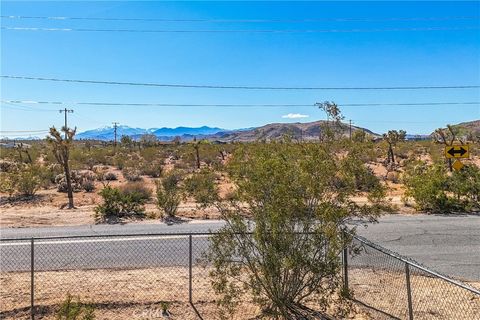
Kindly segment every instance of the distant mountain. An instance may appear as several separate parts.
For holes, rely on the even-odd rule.
[[[454,127],[458,128],[460,133],[460,135],[466,136],[470,134],[471,135],[478,137],[480,137],[480,120],[475,120],[473,121],[465,122],[454,125]]]
[[[453,124],[452,127],[455,128],[458,133],[457,138],[466,139],[464,138],[479,137],[480,139],[480,120],[474,120],[472,121],[459,123],[457,124]],[[433,136],[434,132],[432,132],[430,136]]]
[[[171,141],[175,137],[179,137],[184,141],[189,141],[195,138],[221,141],[225,142],[238,141],[277,140],[287,135],[294,139],[313,140],[318,139],[320,134],[321,126],[326,124],[324,120],[320,121],[305,123],[275,123],[253,128],[233,130],[225,130],[220,128],[204,126],[196,128],[187,127],[167,128],[153,128],[149,129],[133,128],[126,126],[119,126],[117,129],[117,139],[124,135],[130,136],[132,139],[137,140],[144,134],[152,134],[162,141]],[[114,139],[114,131],[113,127],[106,127],[87,131],[77,134],[76,139],[91,139],[108,141]],[[367,129],[355,126],[352,126],[352,132],[359,130],[364,131],[373,137],[379,137],[379,135]],[[347,124],[340,125],[343,136],[348,136],[350,128]]]
[[[148,129],[138,128],[132,128],[128,126],[117,126],[117,138],[119,139],[123,136],[129,136],[134,139],[138,139],[145,134],[153,134],[161,140],[170,140],[174,137],[179,136],[190,135],[194,136],[199,135],[208,135],[217,133],[225,130],[223,129],[204,126],[197,128],[186,127],[168,128],[152,128]],[[87,139],[109,141],[114,139],[114,128],[109,126],[85,131],[77,134],[75,139]]]
[[[214,127],[203,126],[196,128],[187,127],[167,128],[166,127],[155,130],[151,132],[157,136],[172,137],[186,135],[209,135],[218,133],[226,130],[220,128]]]
[[[314,140],[319,138],[322,125],[326,125],[326,121],[319,121],[304,123],[277,123],[269,124],[256,128],[247,129],[225,132],[220,132],[209,137],[210,140],[216,140],[228,142],[231,141],[241,141],[272,140],[278,140],[287,135],[295,139]],[[352,126],[352,132],[360,130],[365,132],[373,137],[378,137],[381,136],[367,129],[355,126]],[[343,135],[348,137],[350,128],[348,124],[342,124],[340,127]]]

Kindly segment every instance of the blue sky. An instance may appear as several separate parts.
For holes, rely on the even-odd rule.
[[[480,85],[480,29],[468,30],[314,33],[145,33],[1,30],[1,74],[38,77],[143,82],[222,85],[281,86],[369,86]],[[419,28],[452,28],[479,27],[480,7],[478,2],[171,2],[70,2],[17,2],[1,1],[2,16],[50,16],[102,18],[224,19],[328,19],[320,22],[269,22],[251,23],[229,22],[183,22],[17,19],[2,18],[2,27],[16,27],[163,30],[279,30],[306,29],[329,30]],[[197,104],[299,104],[312,105],[316,102],[330,100],[339,104],[370,103],[472,102],[480,101],[480,90],[314,91],[258,91],[164,88],[101,85],[1,79],[1,100]],[[70,116],[70,124],[77,126],[80,131],[110,125],[114,121],[128,126],[145,128],[207,125],[230,129],[257,126],[273,122],[313,121],[325,118],[324,114],[313,107],[241,108],[197,107],[103,107],[67,104],[76,111]],[[410,133],[429,133],[437,126],[480,118],[480,106],[470,105],[406,107],[394,106],[362,107],[342,107],[343,113],[356,124],[380,133],[390,129],[405,129]],[[14,105],[1,103],[1,131],[43,130],[52,125],[61,126],[64,120],[57,105],[30,104]],[[477,17],[476,20],[387,20],[393,18],[429,18],[433,17]],[[332,18],[369,19],[374,21],[328,21]],[[281,117],[290,114],[301,114],[309,117],[295,119]]]

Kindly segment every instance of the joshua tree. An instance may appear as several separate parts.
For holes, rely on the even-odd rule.
[[[439,128],[434,131],[433,136],[434,141],[444,144],[446,146],[451,146],[456,140],[463,144],[463,142],[461,139],[457,138],[458,130],[457,130],[452,126],[447,124],[447,128]],[[450,171],[452,171],[453,170],[452,165],[452,161],[451,159],[447,159],[448,166]]]
[[[69,166],[69,161],[70,149],[72,145],[74,136],[76,132],[76,128],[72,130],[66,127],[62,127],[61,131],[66,134],[65,135],[64,139],[60,132],[53,126],[50,130],[50,136],[47,137],[47,141],[51,146],[55,157],[58,162],[64,169],[65,176],[67,185],[68,203],[68,209],[74,208],[73,193],[70,171]]]
[[[389,130],[387,134],[383,134],[383,139],[387,142],[388,146],[387,162],[390,163],[395,163],[395,158],[393,149],[396,144],[401,141],[404,141],[406,136],[406,131],[402,130],[396,131],[398,130]]]

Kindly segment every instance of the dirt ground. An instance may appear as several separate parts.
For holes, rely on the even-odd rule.
[[[36,319],[55,319],[56,312],[68,293],[84,302],[93,304],[96,308],[95,315],[97,320],[122,319],[162,319],[162,302],[167,303],[171,319],[191,320],[198,319],[194,309],[188,302],[188,269],[180,267],[165,267],[161,268],[134,270],[105,270],[59,271],[39,272],[35,274],[35,289]],[[30,315],[30,273],[1,273],[0,280],[1,287],[0,292],[1,303],[0,312],[0,319],[29,319]],[[195,307],[203,319],[219,319],[215,296],[210,284],[207,270],[201,267],[193,268],[192,297]],[[237,312],[232,320],[253,319],[260,311],[251,302],[245,301],[239,307]],[[370,319],[367,314],[354,305],[347,319],[362,320]],[[336,306],[331,306],[332,311]]]
[[[198,319],[193,308],[188,303],[188,269],[180,267],[164,267],[164,268],[129,270],[87,270],[38,272],[35,276],[35,299],[37,319],[55,319],[55,313],[67,293],[80,298],[81,302],[92,303],[96,308],[95,315],[98,320],[117,319],[162,319],[162,302],[167,303],[171,319]],[[341,319],[367,320],[372,319],[391,319],[387,314],[375,311],[375,309],[383,310],[394,316],[406,319],[407,313],[405,279],[403,273],[387,273],[382,271],[367,269],[355,269],[350,271],[350,286],[358,303],[354,303],[350,308],[350,312]],[[480,297],[440,280],[413,273],[411,280],[415,320],[449,320],[453,319],[474,320],[480,313]],[[3,272],[0,277],[1,319],[29,319],[29,307],[30,273],[7,273]],[[210,285],[207,268],[195,267],[193,271],[192,296],[195,307],[204,319],[218,319],[218,308],[215,302],[215,295]],[[245,300],[232,320],[253,319],[259,310],[251,303]],[[326,313],[332,313],[337,306],[330,305]]]
[[[29,227],[52,226],[70,226],[95,224],[94,213],[95,207],[102,202],[102,198],[98,193],[104,186],[101,182],[95,181],[95,192],[78,192],[74,193],[74,197],[75,209],[63,209],[68,200],[66,193],[60,193],[54,188],[39,190],[33,198],[26,199],[22,198],[14,198],[9,200],[6,195],[0,194],[0,226],[5,227]],[[178,217],[189,219],[215,219],[219,218],[218,212],[213,209],[205,209],[199,210],[194,202],[187,199],[180,206],[178,212]],[[130,220],[126,222],[133,223],[149,223],[160,222],[160,213],[155,204],[152,196],[150,202],[146,204],[146,214],[148,218],[141,221]],[[113,172],[118,176],[118,181],[112,181],[108,184],[113,187],[121,185],[127,182],[120,170],[110,167],[108,172]],[[142,182],[154,192],[156,179],[145,176],[142,176]],[[228,189],[227,185],[223,188]]]
[[[102,183],[97,181],[95,184],[96,188],[94,192],[75,192],[74,197],[76,209],[63,209],[67,202],[67,194],[56,192],[56,188],[38,191],[34,198],[27,199],[21,198],[7,199],[7,195],[0,195],[0,226],[5,227],[29,227],[52,226],[70,226],[94,224],[94,208],[103,201],[98,193],[103,187]],[[181,203],[177,215],[182,218],[189,219],[219,219],[220,215],[214,208],[198,209],[195,203],[190,198]],[[390,189],[387,199],[399,209],[398,211],[404,213],[414,213],[413,208],[405,207],[401,198],[403,194],[402,186],[391,182],[386,182]],[[141,221],[131,220],[127,223],[154,223],[160,221],[160,213],[152,198],[146,205],[146,214],[148,218]],[[127,182],[120,170],[110,167],[108,171],[116,173],[119,179],[111,182],[109,186],[118,186]],[[155,179],[143,175],[142,182],[153,191],[155,190]],[[224,180],[220,185],[221,193],[227,193],[233,186]],[[366,202],[366,197],[354,197],[357,202]],[[383,173],[379,168],[379,174]]]

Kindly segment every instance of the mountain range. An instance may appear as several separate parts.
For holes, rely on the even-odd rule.
[[[302,139],[307,140],[318,139],[322,124],[325,125],[326,121],[318,121],[306,123],[274,123],[265,125],[260,127],[232,130],[205,126],[193,128],[189,127],[165,128],[152,128],[148,129],[138,128],[133,128],[126,126],[117,126],[117,139],[125,135],[137,141],[143,134],[148,134],[155,135],[160,141],[170,141],[179,136],[184,141],[188,141],[194,138],[201,139],[215,140],[227,142],[238,141],[273,140],[278,139],[286,135],[290,135],[293,139]],[[76,134],[76,139],[87,139],[108,141],[114,139],[114,127],[105,127],[97,129],[90,130]],[[352,132],[361,130],[373,136],[379,135],[367,129],[355,126],[352,126]],[[344,135],[348,135],[350,128],[347,124],[342,124],[340,128]]]
[[[310,140],[318,139],[322,125],[326,125],[325,121],[315,121],[317,122],[299,123],[273,123],[258,127],[230,130],[215,127],[203,126],[201,127],[153,128],[146,129],[142,128],[134,128],[122,125],[117,127],[117,140],[126,135],[137,141],[143,134],[151,134],[156,136],[160,141],[170,141],[179,136],[182,141],[189,141],[195,138],[226,142],[239,141],[274,140],[282,137],[288,135],[295,139]],[[114,140],[114,127],[103,127],[78,133],[77,132],[76,139],[110,141]],[[480,120],[474,120],[453,125],[463,137],[470,133],[476,136],[480,136]],[[374,137],[380,137],[380,135],[368,129],[356,126],[351,126],[352,133],[359,130],[363,131]],[[428,139],[431,135],[419,135],[407,134],[407,139]],[[341,131],[344,136],[348,136],[350,132],[350,127],[346,124],[341,124]],[[7,139],[0,137],[4,140],[36,140],[40,137],[18,138],[13,138]]]
[[[171,140],[175,137],[180,136],[180,137],[185,136],[210,135],[218,133],[226,130],[220,128],[204,126],[200,127],[186,127],[168,128],[164,127],[160,128],[151,128],[147,129],[139,128],[134,128],[122,125],[123,126],[117,126],[117,138],[120,139],[123,135],[138,139],[145,134],[150,134],[154,135],[161,140]],[[77,134],[76,139],[84,139],[101,140],[105,141],[114,140],[115,134],[115,127],[105,127],[86,131]]]

